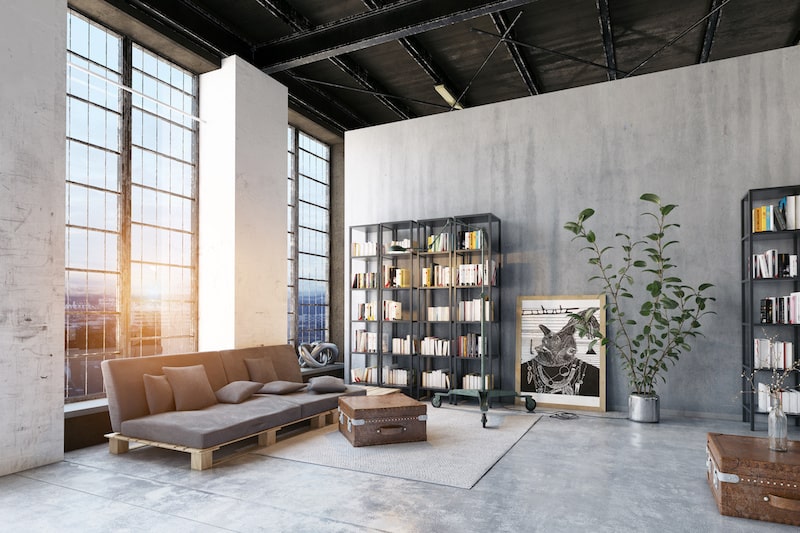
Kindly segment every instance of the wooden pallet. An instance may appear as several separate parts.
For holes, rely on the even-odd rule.
[[[109,439],[109,453],[116,455],[129,452],[129,442],[187,453],[191,454],[191,470],[205,470],[211,468],[218,463],[213,460],[213,453],[226,446],[254,437],[258,438],[258,447],[264,447],[277,443],[277,433],[284,428],[306,421],[310,421],[310,428],[315,429],[336,422],[338,418],[338,409],[334,409],[307,418],[296,420],[290,423],[268,429],[254,434],[248,435],[208,448],[197,448],[150,440],[126,436],[116,432],[104,435]],[[227,456],[226,460],[232,458]]]

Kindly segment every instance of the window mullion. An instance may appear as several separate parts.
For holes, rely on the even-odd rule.
[[[119,307],[120,315],[119,339],[122,356],[127,357],[131,355],[129,329],[131,322],[131,233],[132,145],[132,96],[130,92],[120,90],[122,103],[122,116],[120,137],[120,199],[119,206],[120,228],[119,251],[120,289]],[[130,87],[132,79],[132,41],[126,36],[123,40],[122,51],[122,77],[123,85]]]

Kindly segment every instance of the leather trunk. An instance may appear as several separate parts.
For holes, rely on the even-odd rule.
[[[426,404],[410,398],[400,393],[395,394],[339,397],[339,430],[350,442],[354,447],[393,443],[426,441]]]
[[[800,526],[800,441],[789,441],[788,452],[776,452],[769,449],[767,438],[738,436],[715,433],[708,433],[707,444],[707,480],[721,514]]]

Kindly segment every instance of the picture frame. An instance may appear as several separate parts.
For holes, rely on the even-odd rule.
[[[517,393],[531,395],[541,407],[606,411],[606,351],[599,338],[590,349],[591,339],[581,337],[575,329],[570,315],[589,308],[596,308],[595,315],[600,334],[606,336],[605,295],[518,296],[516,314],[517,326],[516,371],[515,385]]]

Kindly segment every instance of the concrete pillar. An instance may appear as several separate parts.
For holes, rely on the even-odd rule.
[[[287,326],[287,151],[288,95],[286,88],[234,55],[224,60],[221,69],[200,76],[200,115],[199,240],[199,349],[206,350],[285,343]]]
[[[67,3],[63,0],[31,2],[6,2],[0,20],[0,70],[4,79],[0,93],[0,285],[3,289],[0,301],[0,476],[55,462],[63,458],[64,442],[64,271],[66,72],[65,62]]]

